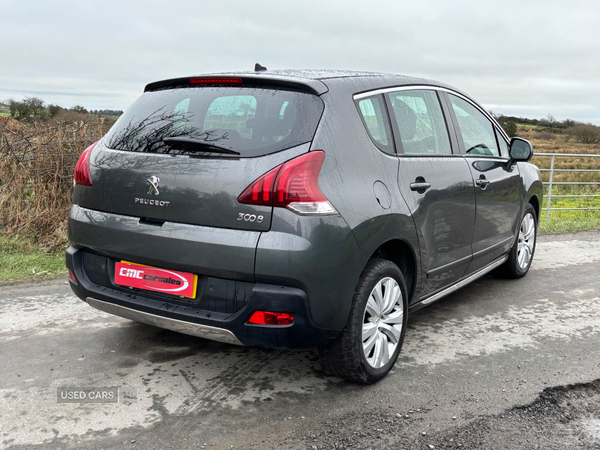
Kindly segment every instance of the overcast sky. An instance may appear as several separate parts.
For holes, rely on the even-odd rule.
[[[47,102],[69,107],[78,104],[91,109],[125,109],[140,95],[146,83],[160,79],[219,71],[250,70],[256,61],[270,68],[332,68],[389,72],[437,79],[464,90],[493,112],[540,119],[550,113],[560,120],[570,118],[600,125],[600,0],[494,1],[443,1],[374,1],[204,0],[160,2],[156,1],[55,1],[0,0],[0,100],[36,96]]]

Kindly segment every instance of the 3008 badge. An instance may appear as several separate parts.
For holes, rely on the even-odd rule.
[[[264,219],[264,216],[260,215],[250,214],[238,213],[237,221],[253,222],[262,223]]]

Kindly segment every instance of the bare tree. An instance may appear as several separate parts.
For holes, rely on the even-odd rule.
[[[586,144],[596,144],[600,143],[600,128],[596,126],[589,124],[581,124],[570,128],[568,131],[569,135],[574,137],[579,143]]]
[[[548,113],[546,120],[548,124],[551,128],[554,128],[557,124],[558,122],[552,114]]]

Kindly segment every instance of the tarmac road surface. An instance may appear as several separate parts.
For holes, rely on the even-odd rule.
[[[374,386],[361,386],[323,375],[316,350],[292,351],[247,348],[212,342],[143,325],[96,311],[72,295],[66,280],[0,287],[0,447],[7,448],[259,448],[325,449],[330,448],[425,448],[559,449],[572,448],[600,449],[600,231],[540,238],[530,273],[522,281],[485,277],[411,316],[401,357],[391,375]],[[118,403],[59,403],[59,387],[82,388],[119,388]]]

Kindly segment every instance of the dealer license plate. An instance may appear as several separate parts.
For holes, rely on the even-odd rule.
[[[131,263],[126,261],[122,261],[115,264],[115,284],[125,286],[190,298],[195,298],[198,277],[194,274]]]

